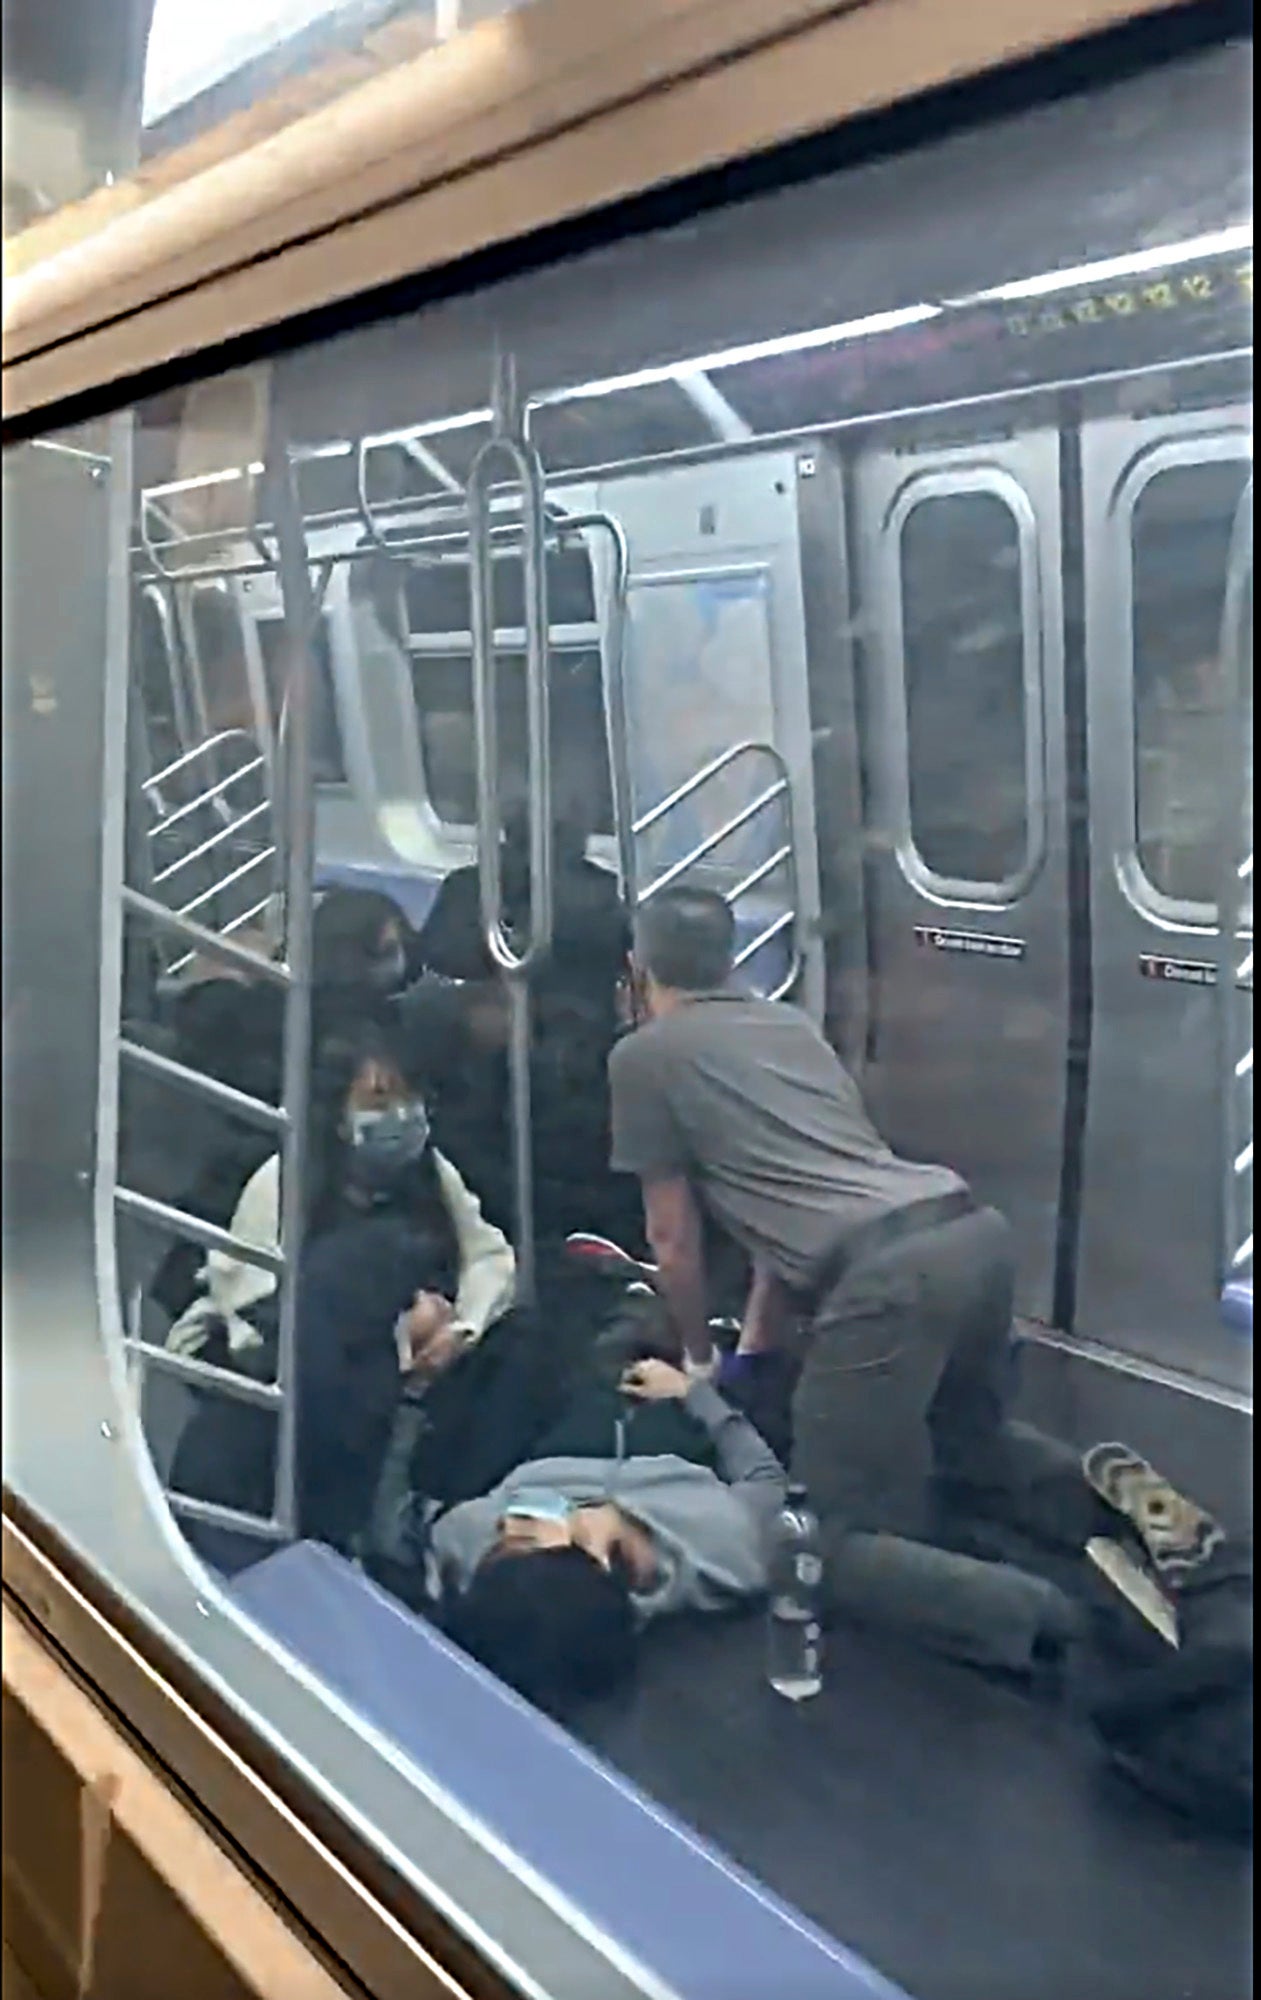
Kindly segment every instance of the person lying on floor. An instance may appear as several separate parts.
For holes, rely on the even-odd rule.
[[[681,1612],[726,1612],[765,1593],[772,1529],[786,1494],[786,1474],[759,1435],[708,1383],[694,1382],[660,1354],[642,1353],[601,1376],[598,1359],[532,1457],[484,1497],[456,1506],[435,1521],[429,1535],[429,1565],[447,1631],[466,1651],[535,1705],[556,1715],[613,1690],[633,1673],[638,1632],[651,1621]]]
[[[295,1368],[298,1423],[298,1518],[300,1534],[350,1549],[367,1522],[403,1379],[417,1373],[435,1380],[509,1312],[515,1297],[515,1258],[506,1237],[486,1219],[454,1167],[432,1146],[424,1104],[407,1083],[390,1037],[378,1022],[367,1021],[330,1032],[316,1048],[309,1141],[309,1198],[298,1280]],[[204,1259],[198,1296],[169,1330],[168,1347],[269,1381],[276,1375],[278,1296],[274,1273],[215,1248]],[[271,1513],[275,1421],[268,1413],[213,1393],[204,1396],[177,1449],[171,1483],[180,1492],[255,1512]],[[258,1250],[276,1251],[280,1232],[280,1160],[272,1154],[247,1182],[229,1226],[233,1234]]]

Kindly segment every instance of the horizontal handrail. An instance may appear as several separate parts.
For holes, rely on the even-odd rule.
[[[646,813],[634,821],[633,830],[637,836],[653,827],[657,822],[739,758],[756,753],[775,764],[784,783],[788,782],[788,771],[783,759],[773,745],[748,739],[730,747],[697,771]]]
[[[795,921],[796,911],[790,910],[784,912],[778,917],[736,955],[732,963],[732,970],[737,970],[754,958],[763,948]]]
[[[408,631],[407,650],[416,655],[466,653],[471,656],[472,646],[471,630],[464,628],[438,631]],[[549,649],[552,653],[593,647],[598,644],[601,634],[599,622],[588,621],[549,625]],[[525,647],[525,629],[521,626],[500,626],[495,629],[494,642],[499,651],[523,652]]]
[[[755,868],[738,884],[726,894],[726,900],[731,906],[776,871],[781,866],[793,859],[793,846],[788,842],[775,851],[770,857]]]
[[[270,845],[250,856],[242,863],[219,880],[213,883],[180,909],[179,915],[186,919],[259,867],[275,859],[277,851],[275,845]]]
[[[265,978],[283,987],[289,984],[289,968],[282,962],[266,959],[256,952],[231,942],[226,930],[238,926],[267,906],[266,900],[236,920],[221,933],[204,926],[126,884],[122,891],[122,902],[127,912],[152,922],[156,928],[172,933],[193,947],[194,953],[215,957],[249,975]]]
[[[283,1397],[279,1384],[259,1381],[239,1372],[134,1336],[124,1338],[126,1352],[143,1357],[146,1365],[192,1385],[210,1389],[252,1406],[273,1409],[278,1407]]]
[[[765,790],[679,860],[672,864],[641,893],[638,900],[641,906],[668,888],[698,862],[713,852],[731,836],[788,791],[787,781],[781,779]]]
[[[224,825],[196,847],[181,856],[153,876],[153,887],[159,886],[218,847],[258,819],[267,815],[271,809],[271,800],[266,800]]]
[[[224,744],[238,740],[247,744],[251,750],[257,751],[257,745],[247,731],[234,728],[217,732],[203,740],[146,780],[146,785],[159,786],[168,781],[182,769],[221,748]]]
[[[284,1109],[270,1104],[200,1071],[191,1068],[159,1052],[127,1039],[119,1043],[119,1056],[133,1067],[218,1105],[240,1117],[269,1129],[283,1133],[289,1120]]]
[[[149,840],[156,840],[199,809],[220,797],[243,778],[266,767],[267,759],[261,753],[248,763],[240,767],[191,800],[182,805],[149,830]],[[145,780],[145,790],[158,788],[159,778]]]
[[[165,1495],[168,1505],[176,1516],[203,1524],[279,1542],[287,1542],[292,1539],[287,1529],[274,1519],[255,1515],[217,1503],[202,1500],[167,1488]]]
[[[228,1255],[279,1277],[286,1269],[286,1260],[282,1252],[256,1245],[236,1236],[230,1231],[168,1203],[124,1186],[115,1188],[115,1205],[138,1220],[148,1222],[172,1233]]]

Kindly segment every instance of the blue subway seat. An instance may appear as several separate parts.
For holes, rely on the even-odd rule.
[[[1222,1318],[1227,1325],[1239,1331],[1251,1334],[1253,1330],[1253,1282],[1250,1278],[1233,1280],[1225,1286],[1221,1301]]]

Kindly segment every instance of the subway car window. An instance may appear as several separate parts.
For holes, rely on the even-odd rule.
[[[476,773],[471,662],[466,654],[435,652],[413,640],[411,667],[428,799],[439,820],[460,828],[474,824],[477,816]],[[569,646],[552,650],[550,736],[553,758],[581,769],[590,792],[591,832],[606,836],[613,830],[600,653],[597,648]],[[510,793],[529,783],[520,749],[525,740],[525,680],[521,653],[504,651],[497,693],[499,785]]]
[[[1219,767],[1224,732],[1243,721],[1231,712],[1221,656],[1223,609],[1231,538],[1240,499],[1250,474],[1248,460],[1179,464],[1157,472],[1143,488],[1132,517],[1137,845],[1145,879],[1162,895],[1179,903],[1212,906],[1217,900],[1221,852]]]
[[[1027,756],[1027,703],[1041,700],[1036,652],[1041,634],[1026,630],[1024,563],[1019,521],[1006,500],[991,492],[931,494],[914,502],[901,527],[901,571],[911,830],[918,853],[934,876],[997,887],[1016,880],[1028,861],[1031,835]],[[1036,658],[1027,659],[1031,639]]]
[[[842,164],[462,294],[342,302],[342,330],[11,453],[5,465],[5,1168],[13,1190],[6,1274],[6,1475],[347,1822],[481,1951],[512,1928],[505,1991],[981,1999],[1224,1997],[1247,1990],[1251,1768],[1251,849],[1234,758],[1251,726],[1251,194],[1241,45],[1175,58]],[[202,501],[145,533],[174,467]]]

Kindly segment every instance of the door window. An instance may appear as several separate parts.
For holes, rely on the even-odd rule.
[[[1131,516],[1135,758],[1135,841],[1142,876],[1161,897],[1178,903],[1210,906],[1217,900],[1216,873],[1220,864],[1222,768],[1232,701],[1219,653],[1232,528],[1250,467],[1242,458],[1211,461],[1168,465],[1145,482]],[[1251,728],[1251,701],[1246,716],[1237,718],[1237,726]]]
[[[994,490],[963,490],[928,494],[912,502],[902,519],[899,552],[911,839],[929,873],[952,884],[982,884],[989,890],[1016,883],[1030,864],[1032,841],[1029,787],[1029,636],[1026,631],[1023,527],[1005,498]]]

